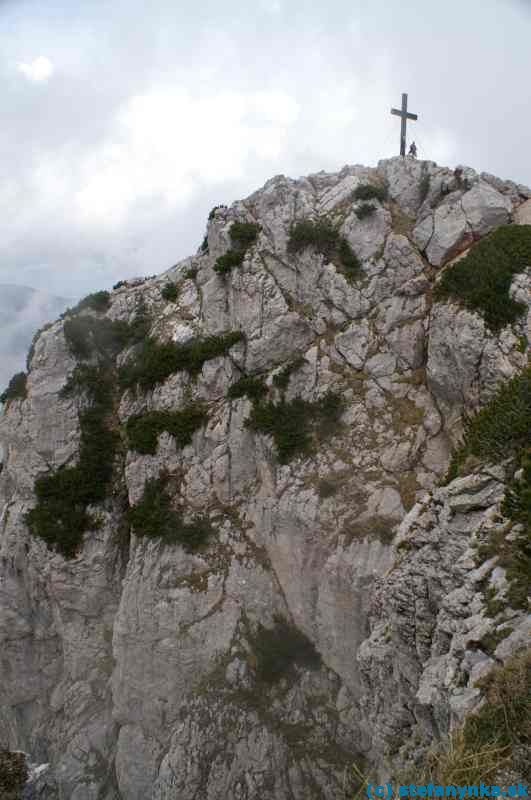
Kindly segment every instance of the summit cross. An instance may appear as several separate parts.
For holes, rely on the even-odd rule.
[[[408,94],[402,94],[402,106],[401,110],[392,108],[390,113],[401,117],[401,129],[400,152],[401,157],[406,155],[406,130],[407,120],[417,120],[418,116],[407,111]]]

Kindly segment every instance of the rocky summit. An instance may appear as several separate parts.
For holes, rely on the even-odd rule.
[[[128,280],[90,296],[36,336],[28,357],[28,372],[14,377],[5,393],[0,435],[4,456],[0,480],[0,749],[26,753],[25,797],[67,800],[329,800],[353,797],[363,774],[374,782],[421,769],[431,756],[479,742],[477,754],[503,751],[498,774],[526,780],[530,734],[503,721],[529,683],[529,575],[531,378],[528,358],[531,335],[531,190],[466,167],[450,170],[425,161],[393,157],[372,168],[352,166],[295,180],[278,175],[242,202],[213,208],[199,252],[154,278]],[[512,698],[488,737],[503,684]]]

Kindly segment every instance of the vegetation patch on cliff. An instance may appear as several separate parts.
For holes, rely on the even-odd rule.
[[[227,394],[228,399],[237,399],[245,396],[255,401],[261,400],[267,393],[267,387],[264,378],[251,375],[244,375],[229,387]]]
[[[352,192],[352,199],[355,201],[367,201],[375,199],[383,203],[387,198],[388,194],[385,186],[370,184],[361,184]]]
[[[64,337],[73,356],[80,360],[86,360],[95,355],[101,358],[113,357],[127,346],[135,344],[142,340],[147,334],[149,327],[149,320],[142,305],[131,323],[120,320],[111,320],[107,318],[98,318],[88,315],[83,315],[68,317],[64,323]]]
[[[301,356],[283,366],[281,370],[273,376],[273,385],[283,391],[287,389],[288,387],[291,375],[301,368],[307,363],[304,357]]]
[[[187,523],[183,521],[181,514],[172,507],[171,498],[166,488],[168,479],[166,475],[162,475],[155,479],[150,479],[146,481],[142,498],[138,503],[130,508],[128,512],[128,520],[136,536],[160,539],[169,544],[180,544],[187,552],[194,552],[202,548],[208,541],[212,534],[212,529],[209,521],[206,517],[198,515],[192,521]]]
[[[294,625],[287,622],[282,616],[276,615],[274,621],[274,627],[269,629],[259,624],[256,634],[251,643],[256,660],[256,676],[259,681],[271,684],[277,682],[291,672],[296,665],[308,669],[319,669],[321,665],[321,657],[308,637]]]
[[[505,567],[509,584],[507,600],[514,607],[527,608],[529,589],[531,582],[531,449],[529,445],[531,438],[531,366],[503,384],[490,402],[475,415],[465,420],[463,441],[453,454],[447,477],[448,482],[458,476],[463,470],[470,456],[494,463],[513,458],[514,476],[509,484],[501,509],[503,514],[519,526],[510,537],[496,529],[490,536],[488,543],[479,549],[478,554],[482,560],[497,556],[499,565]]]
[[[27,376],[25,372],[21,372],[15,374],[11,379],[5,391],[0,396],[0,403],[6,403],[11,400],[16,399],[25,399],[27,395]]]
[[[376,206],[370,203],[363,203],[355,209],[355,214],[357,218],[361,221],[373,215],[376,210]]]
[[[477,711],[470,713],[461,727],[455,729],[446,740],[427,751],[420,763],[416,762],[415,768],[393,776],[396,783],[455,785],[471,785],[489,782],[498,777],[501,771],[508,769],[529,779],[529,762],[526,756],[531,740],[531,718],[529,714],[531,699],[531,649],[523,653],[515,655],[502,666],[496,667],[476,683],[484,695],[484,702]],[[366,797],[365,790],[356,797]]]
[[[110,295],[108,291],[103,290],[90,294],[81,300],[73,309],[69,309],[66,313],[66,315],[72,315],[84,310],[93,310],[97,312],[103,312],[107,311],[111,304]]]
[[[481,689],[486,701],[477,712],[470,714],[466,719],[463,731],[465,744],[471,750],[476,750],[480,747],[494,744],[498,746],[531,745],[531,716],[528,712],[531,708],[531,649],[524,653],[516,655],[503,666],[494,669],[475,684]]]
[[[164,431],[168,432],[175,440],[178,447],[182,448],[191,442],[193,433],[205,424],[208,418],[205,406],[199,403],[192,403],[180,411],[152,411],[130,417],[126,424],[126,432],[130,448],[140,453],[154,455],[157,449],[158,437]]]
[[[237,331],[218,336],[198,337],[183,343],[168,342],[162,343],[151,337],[144,341],[139,352],[130,358],[126,364],[122,366],[119,372],[119,380],[122,388],[133,388],[137,386],[144,390],[153,389],[156,385],[164,382],[170,375],[182,371],[187,371],[192,374],[196,374],[200,372],[204,363],[209,360],[227,354],[232,346],[241,341],[245,337],[241,331]]]
[[[215,271],[221,274],[225,274],[231,271],[233,267],[240,266],[243,262],[246,252],[256,241],[260,230],[260,226],[254,223],[238,222],[234,222],[229,231],[229,235],[231,239],[232,247],[223,255],[218,258],[214,267]]]
[[[273,437],[280,463],[285,464],[298,455],[308,455],[312,449],[312,436],[320,441],[335,432],[338,428],[343,406],[341,398],[338,394],[329,393],[321,399],[313,402],[306,401],[299,397],[288,403],[284,400],[278,403],[268,402],[254,405],[251,415],[245,422],[246,427]]]
[[[104,502],[112,476],[114,461],[119,436],[110,426],[109,414],[112,408],[112,377],[103,367],[84,367],[75,372],[63,392],[70,392],[77,388],[85,388],[92,405],[79,414],[81,433],[79,459],[76,466],[64,466],[53,472],[37,478],[35,484],[37,505],[26,514],[26,522],[32,535],[43,539],[50,549],[55,549],[68,559],[75,556],[82,542],[84,531],[98,527],[97,521],[88,511],[88,506]]]
[[[434,289],[434,296],[436,300],[454,299],[459,301],[467,308],[480,314],[490,329],[496,332],[508,324],[514,323],[526,309],[525,305],[510,298],[509,291],[513,277],[518,273],[523,272],[531,263],[531,225],[508,225],[500,227],[478,242],[465,257],[447,269]]]
[[[338,230],[327,220],[322,219],[316,221],[304,220],[297,223],[291,227],[287,248],[289,254],[296,254],[308,247],[312,247],[327,259],[335,263],[344,273],[348,278],[355,278],[359,273],[361,266],[347,239],[339,234]]]
[[[161,294],[162,298],[168,302],[176,302],[179,294],[178,289],[175,283],[169,282],[165,284],[161,290]]]

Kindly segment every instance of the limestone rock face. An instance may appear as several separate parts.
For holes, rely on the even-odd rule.
[[[112,293],[107,319],[131,322],[141,306],[149,319],[150,335],[163,342],[190,342],[193,338],[240,330],[245,336],[224,355],[207,360],[196,375],[179,370],[147,391],[117,391],[111,424],[122,436],[107,500],[96,508],[99,525],[86,533],[76,558],[66,559],[29,534],[25,514],[36,505],[35,478],[78,461],[81,436],[79,413],[88,406],[85,394],[61,392],[76,365],[59,320],[40,334],[31,361],[27,397],[11,399],[0,422],[4,459],[0,483],[0,746],[26,751],[34,763],[50,765],[38,797],[83,800],[337,800],[352,762],[366,758],[381,776],[442,734],[479,701],[473,680],[494,663],[480,643],[500,623],[487,617],[480,587],[486,576],[474,564],[471,550],[486,526],[498,526],[506,477],[501,466],[437,489],[464,413],[487,401],[500,383],[526,365],[521,343],[528,317],[494,335],[481,318],[452,303],[431,303],[436,268],[495,226],[512,220],[527,223],[528,189],[462,168],[454,172],[431,163],[391,158],[372,168],[356,166],[295,180],[278,175],[245,200],[214,210],[207,227],[208,248],[156,278],[127,282]],[[343,400],[340,424],[284,464],[273,438],[246,426],[254,405],[248,397],[229,399],[228,390],[243,374],[263,377],[270,401],[282,407],[297,398],[313,404],[336,392]],[[172,504],[188,518],[205,514],[213,531],[207,546],[195,552],[129,528],[127,509],[141,500],[147,480],[166,476]],[[208,419],[182,448],[168,432],[160,434],[154,454],[128,449],[125,427],[131,417],[148,411],[180,411],[193,401],[204,403]],[[292,223],[326,215],[362,262],[359,274],[350,279],[337,254],[307,247],[294,254],[287,250]],[[313,646],[315,657],[297,658],[277,681],[261,675],[263,631],[274,630],[281,619]],[[257,241],[247,249],[242,265],[221,277],[212,267],[231,246],[230,227],[236,221],[260,225]],[[351,192],[364,184],[387,185],[388,196],[367,219],[358,220]],[[523,617],[516,612],[499,658],[507,658],[525,633]],[[513,296],[529,301],[529,272],[514,277]],[[165,302],[160,291],[169,280],[178,286],[176,302]],[[116,369],[138,351],[131,346],[116,357]],[[291,371],[283,388],[277,379],[288,364]]]

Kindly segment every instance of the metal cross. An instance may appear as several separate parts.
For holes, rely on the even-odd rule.
[[[418,116],[407,111],[408,94],[402,94],[402,106],[401,110],[392,108],[390,113],[401,117],[401,133],[400,156],[406,156],[406,128],[407,120],[417,120]]]

